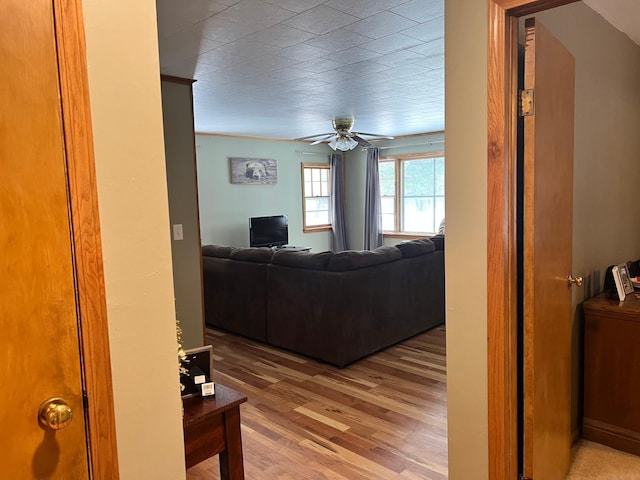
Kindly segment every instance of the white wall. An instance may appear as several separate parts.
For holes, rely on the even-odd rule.
[[[83,4],[87,44],[87,55],[104,262],[120,476],[122,480],[151,479],[185,479],[181,406],[177,368],[175,319],[163,137],[155,5],[153,0],[130,1],[126,0],[85,0]]]
[[[448,434],[449,476],[451,480],[473,479],[478,480],[488,479],[487,352],[487,223],[487,54],[488,20],[487,3],[482,1],[446,0],[445,5],[445,80],[446,202],[446,246],[445,255],[447,343]]]
[[[330,154],[334,152],[324,144],[311,146],[307,143],[264,140],[197,134],[196,141],[201,234],[203,244],[220,244],[240,247],[249,245],[249,217],[287,214],[289,223],[289,245],[310,247],[316,252],[330,250],[330,232],[302,233],[302,221],[301,163],[328,163]],[[278,179],[277,184],[260,185],[234,184],[230,182],[229,157],[277,159]],[[308,156],[299,152],[315,153]]]
[[[121,478],[184,479],[182,436],[177,374],[171,373],[175,365],[175,336],[167,200],[164,165],[154,1],[135,2],[85,0],[84,7],[104,257]],[[486,115],[487,3],[446,0],[446,129],[447,249],[446,254],[448,371],[449,479],[487,479],[486,262]],[[621,225],[635,224],[629,217],[610,223],[606,214],[601,222],[592,223],[586,234],[596,239],[585,255],[607,250],[599,240],[615,235],[624,243],[637,237],[637,232]],[[592,167],[594,179],[610,164],[609,151],[594,150]],[[576,217],[585,215],[609,194],[603,190],[601,196],[576,203]],[[595,116],[613,139],[621,139],[624,132]],[[610,256],[623,259],[638,253],[624,247]],[[604,102],[610,101],[611,89],[595,89]],[[617,182],[636,173],[626,164]],[[233,155],[265,156],[263,151],[249,151]],[[630,149],[623,155],[637,158],[638,149]],[[630,94],[634,93],[637,83],[623,87]],[[151,374],[141,375],[139,368],[148,368]],[[469,277],[474,279],[472,288],[466,288]],[[584,181],[576,172],[576,186]],[[618,97],[611,106],[622,107]],[[597,265],[606,264],[609,260],[602,258]],[[623,204],[632,204],[632,194]],[[598,52],[606,47],[595,45]]]

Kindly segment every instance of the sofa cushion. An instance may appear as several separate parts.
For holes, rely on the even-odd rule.
[[[383,246],[371,251],[366,250],[360,251],[354,251],[348,250],[335,253],[330,259],[327,266],[327,271],[341,272],[363,268],[390,262],[397,260],[403,257],[399,249],[394,246]]]
[[[210,244],[212,245],[206,245],[202,246],[202,255],[205,256],[221,258],[229,258],[231,253],[234,249],[234,247],[226,246],[216,245]]]
[[[436,235],[430,238],[430,239],[435,246],[436,251],[437,250],[444,250],[444,243],[445,239],[444,235]]]
[[[268,247],[241,247],[239,248],[235,248],[231,253],[229,258],[233,260],[238,260],[259,263],[270,263],[274,251]]]
[[[331,251],[316,253],[311,253],[307,251],[288,251],[284,249],[275,252],[272,259],[272,263],[276,265],[280,265],[297,268],[316,270],[325,270],[330,259],[334,255]]]
[[[429,239],[425,238],[421,238],[400,243],[395,246],[401,251],[403,258],[408,258],[417,256],[429,253],[436,249],[434,243]]]

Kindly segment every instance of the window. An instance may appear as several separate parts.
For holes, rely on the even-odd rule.
[[[309,231],[326,230],[331,228],[329,213],[330,181],[329,183],[330,165],[328,164],[302,163],[302,170],[303,210],[303,231]]]
[[[383,232],[390,234],[433,234],[437,232],[440,223],[444,217],[444,157],[441,151],[435,154],[388,157],[381,158],[379,164],[379,170],[383,224]]]

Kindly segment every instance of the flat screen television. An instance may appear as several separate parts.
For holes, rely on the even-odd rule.
[[[273,215],[275,216],[254,217],[250,218],[250,247],[280,247],[288,244],[288,217],[285,215]]]

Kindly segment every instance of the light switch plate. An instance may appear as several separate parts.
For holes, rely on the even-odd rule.
[[[173,227],[173,236],[174,240],[183,240],[184,236],[183,235],[183,225],[181,224],[174,224]]]

